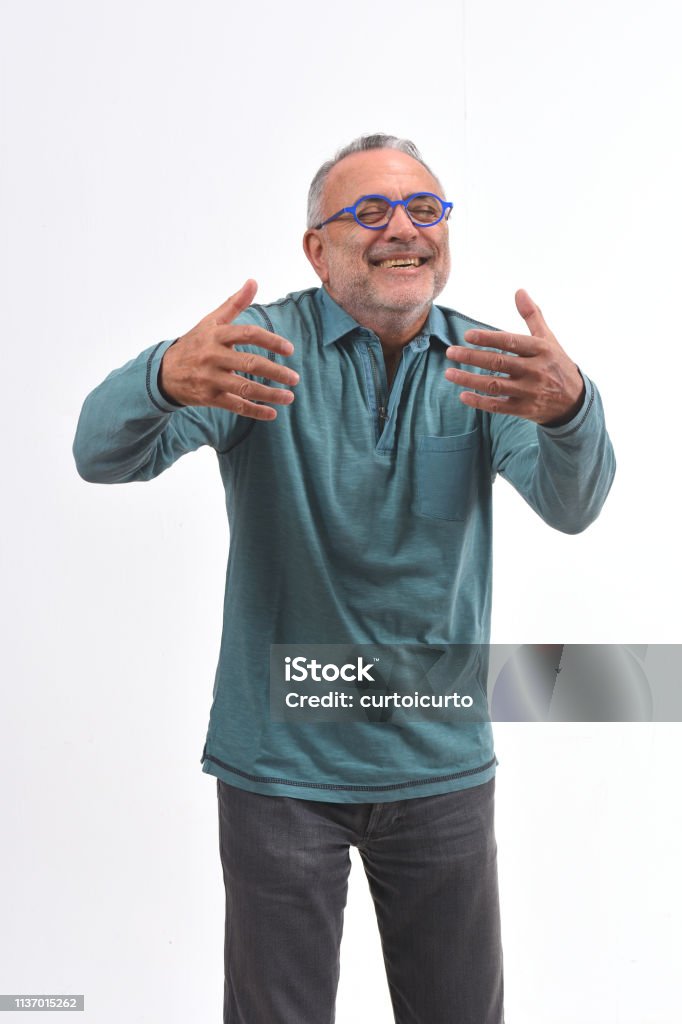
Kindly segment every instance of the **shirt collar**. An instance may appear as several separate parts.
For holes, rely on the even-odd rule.
[[[341,339],[353,331],[361,329],[359,324],[331,297],[324,286],[318,288],[317,299],[321,315],[322,329],[322,344],[326,346]],[[446,319],[441,309],[432,304],[428,317],[421,332],[411,341],[418,342],[423,339],[421,347],[433,336],[447,346],[451,345]]]

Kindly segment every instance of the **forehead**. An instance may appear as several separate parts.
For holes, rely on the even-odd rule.
[[[348,205],[362,195],[380,193],[392,199],[402,198],[416,191],[441,192],[441,186],[422,164],[407,154],[392,149],[376,149],[351,154],[340,161],[330,171],[325,184],[324,196],[325,206],[334,207]]]

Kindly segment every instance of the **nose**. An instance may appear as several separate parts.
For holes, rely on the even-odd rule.
[[[388,238],[409,239],[417,238],[418,230],[409,217],[405,208],[403,205],[397,205],[393,208],[389,221],[384,230],[388,234]]]

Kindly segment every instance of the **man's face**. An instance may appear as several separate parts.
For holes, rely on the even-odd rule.
[[[444,288],[450,272],[448,225],[445,219],[433,227],[417,227],[412,223],[403,207],[396,207],[386,229],[369,230],[357,224],[350,213],[318,230],[305,232],[304,247],[309,259],[332,297],[359,322],[369,324],[377,317],[384,321],[387,316],[406,323],[425,316],[433,300]],[[323,220],[353,203],[362,195],[381,194],[392,200],[404,198],[421,190],[442,195],[440,185],[418,161],[398,150],[378,149],[349,155],[334,166],[328,175],[323,196]],[[420,266],[390,267],[381,264],[388,259],[416,256],[424,260]]]

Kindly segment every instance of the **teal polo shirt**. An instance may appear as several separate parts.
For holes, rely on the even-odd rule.
[[[614,477],[615,461],[597,388],[587,376],[584,404],[571,423],[547,429],[523,419],[478,411],[458,401],[459,386],[445,379],[447,345],[467,345],[463,336],[468,327],[489,327],[448,308],[433,305],[422,331],[405,346],[389,390],[379,337],[353,320],[322,288],[310,288],[267,305],[251,305],[235,322],[262,325],[293,341],[295,353],[286,358],[252,346],[238,346],[287,364],[301,375],[291,406],[279,406],[275,421],[254,421],[221,409],[177,406],[161,394],[157,380],[161,359],[173,340],[156,344],[111,374],[85,399],[73,449],[80,475],[93,482],[117,483],[152,479],[183,455],[206,444],[214,448],[224,486],[230,534],[222,638],[202,763],[204,772],[251,792],[326,801],[377,802],[432,795],[481,784],[495,775],[496,762],[490,721],[417,720],[405,715],[392,721],[275,721],[269,705],[271,645],[485,645],[489,642],[492,566],[492,487],[497,474],[505,477],[547,524],[568,534],[584,530],[599,513]]]

